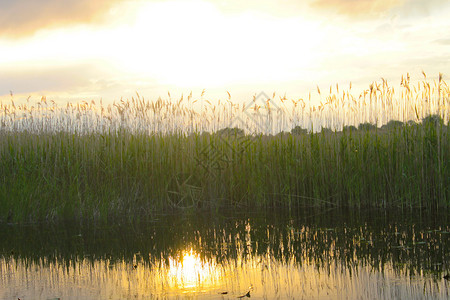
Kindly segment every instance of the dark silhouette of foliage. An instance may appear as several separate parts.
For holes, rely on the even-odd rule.
[[[355,126],[351,125],[347,125],[343,127],[343,132],[353,132],[357,131],[357,128]]]
[[[236,127],[232,128],[227,127],[227,128],[220,129],[217,133],[218,135],[225,136],[241,136],[245,135],[245,134],[244,130]]]
[[[362,123],[358,125],[358,130],[363,130],[367,131],[374,130],[377,128],[376,125],[366,122],[367,123]]]
[[[396,120],[391,120],[386,124],[381,127],[382,130],[386,130],[397,129],[402,128],[405,124],[403,122]]]
[[[443,125],[443,120],[440,116],[435,114],[436,115],[430,115],[422,119],[422,124],[427,127],[428,126],[432,126]]]
[[[297,126],[295,127],[291,130],[291,134],[296,135],[304,135],[308,133],[306,129],[301,128],[301,126]]]
[[[333,132],[334,131],[330,129],[325,127],[322,127],[321,132],[323,134],[332,134]]]

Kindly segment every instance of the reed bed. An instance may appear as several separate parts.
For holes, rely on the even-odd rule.
[[[91,101],[61,106],[44,98],[36,102],[29,100],[19,103],[0,103],[0,219],[8,222],[47,220],[66,218],[96,218],[105,219],[118,216],[144,216],[171,209],[220,209],[227,206],[242,207],[280,206],[401,207],[405,208],[420,207],[435,209],[450,206],[450,138],[449,134],[450,90],[440,73],[438,80],[429,81],[424,73],[424,80],[413,85],[408,75],[402,78],[398,93],[384,80],[372,84],[358,96],[353,96],[350,89],[341,92],[337,85],[326,96],[318,87],[316,95],[294,100],[274,95],[259,94],[247,103],[234,103],[231,98],[212,102],[203,93],[196,99],[191,95],[174,100],[169,97],[150,102],[139,96],[107,105]]]

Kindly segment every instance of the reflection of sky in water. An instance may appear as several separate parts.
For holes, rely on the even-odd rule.
[[[50,261],[43,259],[39,262],[29,261],[25,259],[3,258],[0,261],[3,290],[0,294],[0,299],[45,299],[56,297],[63,299],[127,299],[192,297],[214,299],[232,299],[250,292],[252,298],[311,299],[338,299],[342,298],[357,299],[448,299],[450,285],[443,279],[435,280],[417,275],[407,278],[395,271],[392,265],[387,264],[382,272],[358,263],[345,267],[337,263],[333,263],[320,266],[305,259],[298,263],[294,259],[276,260],[270,255],[262,256],[258,255],[228,260],[218,265],[213,259],[201,259],[199,254],[192,250],[186,250],[178,257],[148,261],[136,259],[136,269],[133,264],[122,261],[94,260],[83,259],[70,262]]]
[[[114,299],[170,299],[174,298],[215,299],[235,299],[250,292],[252,299],[449,299],[450,283],[441,277],[448,271],[449,228],[439,224],[447,224],[445,220],[429,218],[414,226],[396,216],[391,220],[381,220],[373,216],[366,222],[357,222],[348,217],[342,219],[330,215],[319,222],[301,222],[283,216],[276,220],[265,218],[257,219],[215,220],[214,224],[208,219],[201,221],[170,219],[147,228],[140,226],[114,231],[109,227],[95,233],[89,228],[82,232],[58,227],[66,236],[62,237],[53,232],[46,234],[39,228],[27,234],[11,227],[7,231],[0,229],[0,299]]]

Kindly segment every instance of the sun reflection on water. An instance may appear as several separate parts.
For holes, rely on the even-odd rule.
[[[324,229],[305,226],[268,226],[262,229],[243,222],[240,230],[234,225],[229,231],[215,230],[204,233],[193,242],[183,241],[181,248],[179,242],[165,246],[161,251],[148,251],[143,247],[132,255],[102,256],[24,256],[11,251],[6,255],[0,255],[0,299],[159,299],[247,299],[247,295],[259,299],[448,299],[450,286],[442,273],[433,273],[417,263],[426,254],[437,252],[436,258],[444,262],[445,252],[439,252],[448,242],[448,229],[437,231],[428,228],[416,234],[405,225],[404,237],[395,233],[402,228],[378,232],[373,229],[349,228]],[[409,240],[413,241],[414,252],[397,246],[407,244]],[[414,240],[419,235],[427,243]],[[214,237],[204,242],[209,233]]]
[[[195,290],[204,288],[210,286],[214,283],[214,277],[217,277],[216,266],[215,261],[208,261],[200,259],[200,254],[191,249],[182,251],[182,255],[179,257],[169,257],[169,263],[167,267],[167,274],[168,278],[172,284],[171,288],[178,288]]]
[[[275,260],[270,256],[250,256],[241,262],[231,259],[221,264],[201,258],[200,254],[192,250],[184,250],[180,255],[161,259],[159,263],[155,261],[149,265],[142,261],[138,261],[137,267],[122,260],[117,261],[101,260],[90,261],[86,258],[68,263],[60,260],[49,261],[45,260],[33,261],[12,258],[8,259],[0,258],[0,281],[7,289],[0,292],[0,299],[46,299],[51,298],[76,299],[191,299],[231,299],[240,298],[247,299],[247,292],[252,298],[307,299],[373,298],[378,299],[448,299],[448,291],[438,283],[422,277],[413,278],[406,281],[393,270],[393,266],[389,262],[383,272],[375,272],[362,265],[354,265],[346,268],[336,264],[321,266],[303,260],[300,265],[292,260],[282,262]]]

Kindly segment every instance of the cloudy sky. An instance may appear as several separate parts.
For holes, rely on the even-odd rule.
[[[388,79],[393,86],[398,86],[402,75],[408,73],[419,78],[423,69],[432,79],[441,71],[446,79],[450,74],[450,1],[444,0],[181,0],[174,1],[151,0],[0,0],[0,99],[9,99],[11,91],[16,99],[45,95],[58,101],[97,100],[112,101],[133,96],[137,92],[150,100],[167,94],[168,90],[173,95],[187,94],[192,90],[194,95],[204,89],[211,98],[225,98],[228,90],[236,101],[247,99],[260,91],[284,93],[293,98],[305,96],[319,85],[325,88],[336,83],[364,88],[381,77]]]

